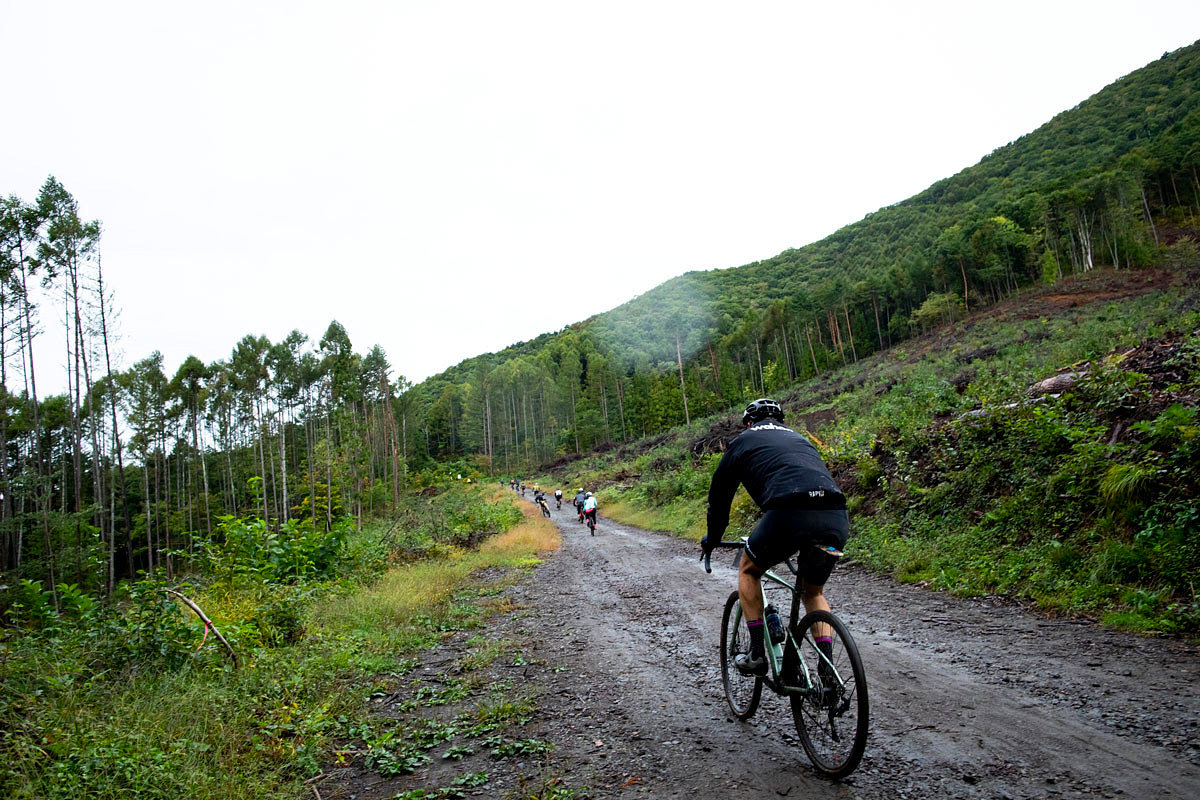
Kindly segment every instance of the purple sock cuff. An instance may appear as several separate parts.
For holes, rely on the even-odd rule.
[[[819,643],[832,643],[832,637],[815,637],[815,641]]]
[[[758,627],[763,625],[763,621],[761,620],[747,620],[747,627]]]

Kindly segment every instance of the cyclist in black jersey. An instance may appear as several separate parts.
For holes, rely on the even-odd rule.
[[[763,398],[748,405],[742,419],[747,429],[731,441],[713,475],[708,498],[707,532],[699,544],[706,554],[719,542],[728,523],[731,502],[740,483],[765,513],[749,539],[740,567],[738,591],[751,642],[751,653],[738,655],[734,661],[742,672],[765,675],[761,574],[796,553],[805,611],[830,608],[822,590],[832,571],[836,557],[821,552],[818,548],[842,549],[850,533],[845,498],[809,439],[784,426],[783,410],[775,400]]]
[[[579,522],[584,522],[583,510],[583,506],[586,499],[586,494],[582,488],[579,488],[574,498],[574,504],[576,508]]]

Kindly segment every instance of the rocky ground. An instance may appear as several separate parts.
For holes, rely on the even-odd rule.
[[[711,798],[751,797],[940,798],[1200,797],[1200,650],[1192,644],[1124,635],[1085,622],[1045,619],[998,599],[964,600],[883,579],[849,565],[836,571],[827,591],[834,609],[851,627],[866,662],[872,713],[871,738],[861,766],[849,779],[837,784],[815,774],[797,740],[787,705],[769,692],[751,722],[736,722],[727,712],[719,678],[718,637],[722,604],[734,585],[734,571],[725,563],[705,575],[694,544],[602,519],[594,538],[565,510],[556,513],[565,545],[525,579],[510,586],[486,630],[453,633],[413,672],[407,691],[380,700],[381,715],[422,714],[457,725],[457,735],[431,750],[432,760],[409,775],[385,779],[360,766],[333,773],[314,794],[328,797]],[[422,709],[417,687],[462,682],[469,675],[470,694],[456,703]],[[498,731],[471,732],[462,720],[480,720],[480,705],[506,699],[516,710]],[[471,666],[488,647],[502,654],[474,670]],[[439,757],[457,746],[461,759]]]

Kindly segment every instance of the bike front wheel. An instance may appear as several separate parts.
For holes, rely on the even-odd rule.
[[[846,626],[830,612],[818,609],[805,615],[792,629],[788,648],[796,647],[809,672],[810,687],[807,692],[790,696],[795,726],[804,749],[817,769],[832,778],[845,778],[858,766],[865,749],[869,726],[869,705],[865,671],[857,648]],[[817,634],[831,637],[831,656],[827,658],[817,647]]]
[[[720,660],[723,687],[730,710],[737,719],[746,720],[754,714],[760,702],[763,682],[762,678],[741,673],[733,662],[738,653],[748,653],[750,649],[749,634],[744,625],[738,592],[734,591],[727,599],[722,620]]]

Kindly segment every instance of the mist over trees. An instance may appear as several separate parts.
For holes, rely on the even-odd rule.
[[[908,200],[883,209],[811,245],[741,267],[684,274],[611,311],[499,352],[471,358],[417,386],[434,458],[476,456],[487,469],[505,472],[662,431],[853,362],[902,340],[1004,300],[1025,285],[1054,282],[1101,267],[1126,269],[1150,266],[1183,229],[1194,230],[1200,211],[1200,44],[1170,54],[1120,80],[1036,130]]]

